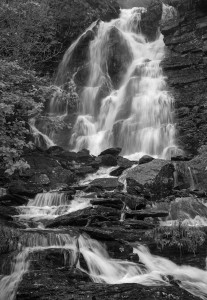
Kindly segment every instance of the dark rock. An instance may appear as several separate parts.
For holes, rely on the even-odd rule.
[[[122,149],[120,148],[111,148],[107,149],[102,152],[101,152],[99,156],[102,156],[108,154],[115,156],[118,156],[120,153]]]
[[[91,200],[90,203],[93,205],[99,205],[109,207],[115,208],[120,210],[121,209],[123,208],[123,204],[124,204],[121,200],[117,199],[102,199],[98,198],[98,199]]]
[[[200,298],[193,295],[177,286],[145,286],[133,283],[111,285],[89,282],[88,277],[78,273],[72,274],[66,269],[56,269],[51,271],[43,266],[40,270],[29,272],[25,275],[18,290],[16,300],[32,300],[41,299],[43,295],[48,295],[52,299],[64,299],[83,300],[87,299],[94,300],[113,300],[117,299],[122,300],[137,300],[137,294],[141,300],[151,300],[153,294],[153,300],[167,300],[171,299],[182,300],[199,300]],[[72,295],[72,298],[69,298],[68,295]]]
[[[124,195],[122,199],[124,199],[124,201],[127,206],[128,207],[132,210],[137,210],[144,209],[146,206],[147,201],[143,197],[139,197],[127,194],[128,195]]]
[[[152,0],[149,6],[148,7],[147,12],[142,14],[142,18],[140,24],[142,33],[145,35],[146,35],[147,39],[151,41],[154,40],[157,36],[157,32],[162,15],[162,1],[160,0]]]
[[[175,201],[171,202],[169,214],[171,219],[173,220],[177,220],[179,219],[183,220],[188,219],[193,219],[197,216],[203,217],[206,218],[207,216],[207,208],[200,200],[195,198],[191,196],[191,197],[178,198],[177,197]]]
[[[58,146],[53,146],[49,148],[46,150],[46,153],[51,155],[54,156],[58,155],[58,156],[62,154],[64,151],[64,149]]]
[[[129,46],[122,33],[114,26],[113,26],[110,31],[107,43],[109,44],[109,51],[108,55],[107,64],[108,73],[111,79],[114,88],[116,89],[119,87],[132,60],[133,54],[132,56],[131,50]]]
[[[153,200],[158,200],[172,194],[172,190],[174,185],[174,176],[173,178],[174,166],[170,162],[156,159],[144,165],[140,165],[130,170],[126,171],[127,173],[126,177],[127,183],[127,190],[130,194],[139,195],[141,194]]]
[[[117,166],[117,161],[116,157],[110,154],[107,154],[100,156],[101,160],[101,164],[104,166],[109,166],[107,167],[113,166]]]
[[[118,177],[121,176],[125,169],[126,171],[126,168],[124,167],[118,167],[118,168],[112,171],[111,171],[109,175],[112,176]]]
[[[13,195],[14,194],[20,195],[28,197],[32,197],[36,195],[38,193],[42,193],[43,191],[43,187],[33,182],[25,182],[21,180],[17,180],[11,182],[8,189],[9,193]]]
[[[167,54],[162,64],[167,79],[167,83],[174,98],[175,108],[175,118],[177,134],[177,145],[187,153],[191,155],[197,154],[199,147],[207,142],[206,131],[206,118],[207,114],[205,108],[207,88],[205,84],[207,77],[207,64],[205,48],[206,14],[205,6],[202,1],[194,1],[186,0],[182,1],[172,0],[166,3],[172,5],[179,11],[177,18],[173,20],[169,26],[160,27],[164,37],[164,41],[168,48]]]
[[[134,162],[129,160],[123,157],[119,156],[118,155],[117,163],[119,167],[126,168],[124,169],[130,168],[136,163]]]
[[[152,161],[153,159],[154,161],[154,158],[148,155],[146,155],[142,156],[139,160],[139,165],[147,163]]]
[[[46,225],[47,228],[51,228],[63,226],[85,226],[88,224],[92,224],[98,220],[118,220],[120,215],[120,212],[113,208],[99,206],[95,208],[91,208],[91,207],[80,210],[58,217],[54,220],[48,222]]]
[[[94,180],[90,183],[91,188],[92,187],[95,187],[104,190],[113,190],[115,189],[122,190],[124,186],[121,182],[119,182],[117,178],[98,178]]]
[[[24,197],[22,197],[19,195],[14,195],[6,194],[8,195],[1,196],[0,199],[0,204],[6,206],[13,206],[26,205],[28,202],[28,198]]]
[[[153,1],[151,0],[117,0],[117,1],[119,4],[121,8],[129,9],[135,7],[143,7],[147,8],[150,4]]]
[[[136,218],[141,220],[145,218],[150,218],[148,217],[152,218],[163,217],[167,217],[169,213],[167,212],[169,211],[165,211],[149,210],[140,210],[136,211],[132,211],[128,212],[127,210],[126,215],[126,217],[133,218],[131,217],[136,217]]]

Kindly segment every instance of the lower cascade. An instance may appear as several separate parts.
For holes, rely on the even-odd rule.
[[[49,249],[57,249],[66,254],[65,265],[69,268],[75,268],[88,275],[94,283],[116,284],[133,283],[149,286],[170,286],[170,277],[178,283],[180,287],[201,299],[207,299],[207,272],[191,266],[179,266],[167,259],[158,256],[152,255],[146,247],[138,243],[133,246],[133,252],[138,255],[139,259],[138,263],[120,259],[114,259],[110,257],[105,246],[85,234],[73,233],[67,233],[67,230],[55,229],[54,230],[41,228],[21,230],[21,236],[18,245],[18,254],[14,255],[11,264],[11,268],[10,275],[2,276],[0,282],[0,300],[11,300],[15,299],[19,284],[25,274],[29,271],[30,263],[30,257],[33,253],[46,251]],[[26,214],[26,219],[34,219],[37,223],[42,220],[43,215],[40,208],[45,209],[66,205],[67,201],[67,197],[64,193],[52,192],[50,193],[38,194],[34,200],[30,200],[27,207],[19,207],[19,210],[23,212],[18,216],[19,220],[25,221],[24,214]],[[76,205],[73,209],[78,211],[80,200],[80,195],[76,197]],[[86,208],[88,204],[87,198],[82,198],[82,206],[84,201]],[[87,266],[82,266],[82,259],[80,260],[81,254]],[[44,214],[45,219],[50,219],[50,213]],[[67,212],[63,210],[60,210],[59,216]],[[39,208],[34,211],[34,207]]]

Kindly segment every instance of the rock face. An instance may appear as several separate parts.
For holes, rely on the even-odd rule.
[[[174,167],[169,161],[159,160],[156,159],[144,165],[140,165],[128,171],[126,176],[127,186],[127,191],[132,194],[139,195],[143,195],[153,200],[158,200],[171,194],[173,188],[174,182],[173,173],[174,171]]]
[[[177,127],[177,141],[180,147],[189,153],[196,154],[199,147],[207,142],[206,130],[207,128],[207,111],[206,107],[207,91],[207,86],[206,84],[207,76],[207,8],[206,1],[194,1],[188,0],[180,1],[172,0],[166,2],[175,6],[179,12],[179,16],[168,24],[165,24],[161,29],[167,49],[166,57],[162,63],[162,66],[167,77],[167,82],[175,99],[175,116]]]

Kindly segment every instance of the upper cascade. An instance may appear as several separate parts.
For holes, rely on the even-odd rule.
[[[146,37],[141,32],[141,15],[147,9],[135,7],[131,9],[122,9],[119,18],[106,23],[101,21],[93,23],[87,30],[68,50],[63,59],[58,72],[57,82],[61,82],[73,59],[78,44],[87,33],[93,31],[94,36],[89,43],[88,61],[86,65],[87,71],[87,79],[82,88],[79,115],[74,126],[70,143],[76,152],[86,147],[92,154],[96,155],[105,149],[111,147],[122,147],[122,154],[134,159],[146,154],[162,158],[168,158],[177,151],[175,140],[175,127],[173,123],[173,98],[167,90],[166,83],[160,64],[165,54],[165,46],[158,28],[157,39],[152,42],[148,42]],[[172,10],[169,6],[163,5],[163,22],[167,19]],[[73,76],[77,76],[77,71]]]

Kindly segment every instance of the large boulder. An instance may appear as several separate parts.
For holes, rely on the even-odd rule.
[[[95,179],[90,183],[90,187],[93,188],[97,188],[103,190],[116,190],[114,189],[122,190],[124,186],[121,182],[119,182],[117,178],[112,178],[113,177],[109,178],[99,178]]]
[[[127,42],[121,32],[114,26],[110,31],[108,40],[107,42],[109,46],[108,52],[107,65],[107,69],[113,85],[116,90],[119,87],[121,82],[124,77],[129,66],[132,60],[132,55],[131,50]]]
[[[141,24],[140,22],[140,24],[142,33],[146,36],[149,41],[152,41],[156,39],[157,35],[158,28],[162,17],[162,1],[160,0],[152,0],[146,12],[142,14]]]
[[[139,165],[127,171],[126,172],[127,190],[130,194],[139,195],[143,195],[153,200],[158,200],[171,194],[174,184],[174,177],[173,175],[174,171],[174,167],[172,163],[168,161],[156,159],[144,165]]]

